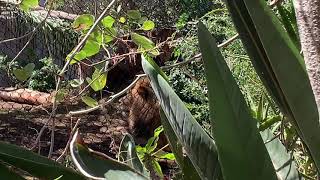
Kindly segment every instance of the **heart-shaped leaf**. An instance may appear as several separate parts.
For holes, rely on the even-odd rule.
[[[23,82],[25,81],[31,76],[35,66],[34,63],[31,63],[27,64],[24,68],[20,69],[15,69],[14,68],[13,73],[18,80]]]

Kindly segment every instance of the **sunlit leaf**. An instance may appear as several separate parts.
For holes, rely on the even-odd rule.
[[[100,70],[99,69],[95,69],[95,70],[92,76],[92,79],[88,77],[86,79],[88,83],[89,83],[91,87],[94,91],[98,91],[101,90],[106,86],[107,76],[105,73],[100,73]]]
[[[73,64],[78,62],[84,59],[94,55],[98,53],[99,53],[100,49],[100,45],[97,41],[93,40],[89,40],[91,39],[87,40],[86,44],[85,45],[74,57],[75,60],[72,60],[70,64]]]
[[[175,160],[175,157],[173,153],[166,153],[164,154],[160,155],[162,156],[156,156],[161,159]]]
[[[131,33],[131,37],[134,43],[140,47],[140,50],[142,47],[142,50],[147,50],[151,55],[155,56],[159,55],[159,51],[155,48],[155,44],[148,38],[144,36],[140,35],[136,33]]]
[[[86,30],[90,28],[93,24],[95,19],[93,15],[89,14],[84,14],[79,16],[78,16],[74,22],[73,21],[72,27],[75,29],[82,30]]]
[[[22,0],[20,4],[20,8],[25,11],[29,11],[32,7],[33,8],[37,7],[39,3],[38,0]]]
[[[101,20],[101,24],[102,23],[104,27],[111,28],[112,28],[113,24],[114,24],[115,20],[114,18],[110,16],[107,16]]]
[[[126,21],[125,17],[120,17],[119,22],[121,23],[125,23]]]
[[[140,35],[136,33],[131,33],[131,37],[134,43],[138,45],[139,46],[140,46],[145,49],[150,49],[155,47],[154,43],[148,38],[144,36]]]
[[[153,21],[149,20],[148,20],[144,22],[142,26],[142,29],[146,31],[148,31],[154,29],[155,25]]]

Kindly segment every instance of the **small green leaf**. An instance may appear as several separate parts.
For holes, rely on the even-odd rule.
[[[110,16],[107,16],[101,20],[101,24],[102,23],[104,27],[111,28],[112,28],[113,24],[114,24],[115,20],[114,18]]]
[[[97,29],[91,33],[89,39],[89,40],[94,41],[95,41],[99,44],[101,45],[102,43],[103,38],[102,33],[102,31],[101,31]]]
[[[72,60],[70,64],[74,64],[86,58],[94,55],[98,53],[99,53],[100,49],[100,45],[97,41],[93,40],[89,40],[91,39],[87,40],[86,44],[85,45],[74,57],[75,60]],[[68,57],[67,58],[68,60]]]
[[[140,35],[136,33],[131,33],[131,37],[133,41],[136,45],[140,46],[145,49],[150,49],[155,47],[154,43],[151,40],[144,36]]]
[[[161,159],[175,160],[175,157],[173,153],[166,153],[164,154],[160,155],[162,156],[156,156]]]
[[[137,10],[129,10],[127,13],[128,17],[135,20],[139,20],[141,17],[141,13]]]
[[[29,78],[32,74],[32,72],[34,69],[35,65],[32,63],[27,64],[24,68],[20,69],[14,69],[13,72],[14,76],[20,81],[23,82],[29,79]]]
[[[92,79],[88,77],[86,79],[88,83],[89,83],[91,87],[94,91],[98,91],[103,89],[105,87],[107,79],[107,75],[104,73],[101,74],[99,70],[97,69],[93,72]]]
[[[120,17],[119,22],[121,23],[125,23],[126,22],[126,18],[124,17]]]
[[[100,45],[96,42],[91,40],[88,40],[85,45],[81,51],[85,52],[87,57],[93,56],[94,55],[98,53],[100,49]]]
[[[148,20],[144,22],[142,26],[142,29],[146,31],[148,31],[154,29],[155,25],[155,23],[153,21],[149,20]]]
[[[35,64],[34,63],[30,63],[26,65],[23,69],[27,72],[31,74],[35,67]]]
[[[154,137],[159,137],[160,134],[163,130],[163,128],[164,127],[160,126],[154,130]]]
[[[86,30],[90,28],[93,24],[95,19],[93,15],[89,14],[83,14],[76,18],[77,19],[73,22],[72,27],[76,29]]]
[[[152,165],[154,169],[161,178],[163,177],[163,173],[160,165],[155,159],[152,159]]]
[[[104,38],[104,43],[108,43],[113,41],[114,37],[113,37],[109,35],[105,35]]]
[[[140,35],[136,33],[131,33],[131,38],[135,44],[139,46],[143,50],[149,50],[149,53],[154,56],[160,55],[159,54],[159,52],[156,48],[155,50],[155,45],[151,40],[144,36]]]
[[[67,92],[67,90],[65,89],[59,89],[56,94],[55,96],[55,100],[58,102],[62,102],[63,101],[65,96],[66,96]]]
[[[90,107],[94,107],[98,105],[98,102],[94,99],[88,96],[82,96],[81,98],[84,103]]]
[[[32,8],[36,8],[34,7],[38,6],[39,3],[38,0],[22,0],[20,4],[20,8],[25,11],[27,12]]]
[[[139,19],[138,23],[141,24],[145,23],[144,22],[148,20],[149,19],[145,16],[143,16]]]
[[[117,36],[117,30],[115,28],[111,28],[107,27],[105,31],[105,34],[109,35],[113,37]]]

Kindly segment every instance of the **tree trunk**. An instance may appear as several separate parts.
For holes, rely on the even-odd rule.
[[[319,112],[320,108],[320,0],[293,0],[296,13],[297,23],[299,31],[299,34],[301,42],[301,46],[307,70],[317,105]]]

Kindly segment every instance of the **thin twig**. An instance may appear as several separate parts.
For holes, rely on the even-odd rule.
[[[54,144],[55,130],[55,118],[53,118],[52,121],[51,137],[50,142],[50,146],[48,156],[48,158],[51,158],[53,151]]]
[[[195,60],[199,60],[202,56],[200,52],[199,54],[197,54],[189,59],[185,61],[181,62],[166,66],[164,66],[160,67],[164,70],[166,70],[176,67],[185,65],[190,63],[191,62]],[[222,43],[218,45],[218,48],[222,48],[227,46],[239,37],[239,34],[237,34],[235,35],[229,39]]]
[[[82,118],[78,118],[77,122],[76,123],[72,129],[67,143],[65,148],[61,155],[55,160],[58,161],[65,155],[65,154],[68,150],[70,143],[75,132],[76,131],[81,119]]]
[[[128,86],[124,89],[118,93],[110,96],[109,100],[107,102],[106,101],[104,105],[106,105],[112,102],[116,99],[123,95],[125,93],[133,87],[138,80],[142,77],[146,76],[146,74],[141,74],[136,76],[138,77]],[[88,113],[99,109],[102,108],[102,104],[99,105],[88,109],[76,111],[71,111],[69,112],[69,116],[74,116],[83,114],[87,114]]]
[[[115,3],[116,0],[113,0],[104,10],[94,23],[90,29],[85,36],[76,47],[74,51],[72,51],[71,55],[70,55],[68,60],[65,64],[63,68],[60,72],[58,76],[58,80],[56,86],[56,93],[60,89],[61,79],[65,72],[68,66],[73,59],[76,54],[82,47],[89,37],[90,35],[98,24],[106,14],[114,3]],[[57,101],[55,97],[53,102],[52,109],[52,113],[50,114],[54,115],[57,108]],[[50,150],[53,149],[54,139],[51,138]],[[53,129],[52,133],[54,133],[54,127],[51,129]],[[49,151],[49,156],[51,155]],[[54,119],[53,120],[54,122]],[[54,126],[54,123],[53,124]]]
[[[35,29],[35,27],[33,30],[19,37],[12,38],[3,40],[0,41],[0,44],[9,42],[19,40],[24,38],[32,34]]]
[[[9,64],[9,69],[12,65],[18,58],[26,48],[29,44],[38,30],[46,21],[49,16],[53,6],[52,7],[53,2],[54,1],[52,1],[49,7],[49,9],[44,19],[35,27],[33,31],[29,32],[31,33],[29,38],[25,45],[23,47],[12,60],[11,60]]]

